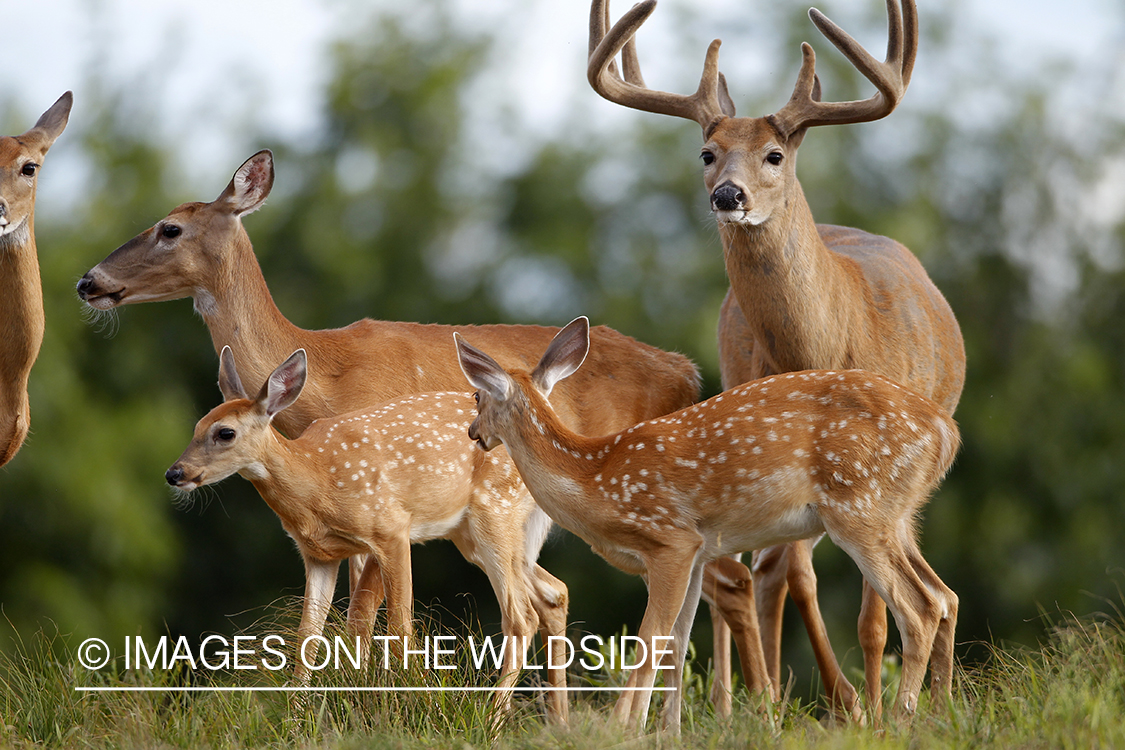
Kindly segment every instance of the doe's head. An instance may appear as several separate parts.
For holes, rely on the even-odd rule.
[[[478,415],[469,428],[469,436],[485,450],[490,450],[502,443],[515,418],[527,410],[531,390],[546,403],[556,383],[575,372],[582,364],[589,351],[589,320],[580,316],[558,332],[531,373],[507,372],[490,356],[469,344],[458,333],[454,334],[458,360],[464,374],[475,390]]]
[[[166,473],[166,480],[173,487],[188,492],[205,485],[215,483],[241,471],[249,479],[267,479],[264,459],[274,439],[271,424],[273,417],[296,401],[307,379],[307,361],[304,349],[297,350],[271,374],[256,396],[252,399],[246,394],[235,368],[233,355],[229,346],[224,348],[220,356],[219,386],[226,401],[197,422],[192,440],[181,456]]]
[[[39,119],[34,127],[19,136],[0,136],[0,248],[10,243],[22,245],[30,239],[38,172],[49,149],[66,126],[73,100],[72,94],[68,90]]]

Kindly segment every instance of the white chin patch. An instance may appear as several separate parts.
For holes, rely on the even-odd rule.
[[[720,224],[734,224],[756,226],[761,224],[768,217],[759,216],[754,212],[743,210],[725,211],[719,210],[714,212],[718,221]]]
[[[86,303],[91,307],[100,310],[109,310],[116,306],[113,299],[107,295],[86,300]]]

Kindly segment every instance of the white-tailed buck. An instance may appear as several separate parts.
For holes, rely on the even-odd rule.
[[[66,126],[73,99],[71,92],[65,92],[39,119],[33,128],[18,136],[0,136],[0,330],[0,467],[9,462],[22,446],[30,426],[27,386],[31,369],[38,355],[43,338],[45,325],[43,299],[34,228],[34,213],[38,172],[50,147]]]
[[[368,555],[348,611],[349,632],[361,638],[364,662],[370,646],[374,592],[385,592],[389,635],[402,639],[411,637],[413,604],[410,545],[434,539],[451,539],[464,556],[486,572],[500,603],[505,646],[501,686],[513,686],[525,653],[515,644],[530,644],[539,622],[543,638],[566,635],[567,587],[535,563],[552,522],[532,500],[507,454],[488,455],[473,445],[466,432],[475,413],[472,397],[465,392],[420,394],[315,422],[293,441],[279,434],[270,423],[298,400],[307,379],[306,353],[300,349],[274,370],[255,397],[248,396],[237,373],[230,347],[222,350],[219,382],[225,401],[198,422],[190,445],[165,475],[169,484],[186,493],[238,473],[250,480],[296,543],[305,564],[306,588],[297,644],[321,633],[330,607],[340,561],[355,555]],[[565,669],[549,671],[551,716],[565,721]],[[296,677],[307,680],[305,661],[316,663],[314,646],[297,654]],[[511,694],[505,691],[496,695],[506,704]]]
[[[106,310],[127,304],[189,297],[209,328],[216,352],[231,345],[242,377],[252,382],[264,382],[277,363],[297,349],[305,349],[314,364],[300,401],[277,415],[274,423],[291,438],[301,434],[313,420],[352,411],[414,393],[464,390],[465,383],[457,362],[451,334],[454,330],[474,336],[508,366],[528,366],[548,344],[557,329],[539,326],[493,325],[457,327],[364,319],[341,329],[305,331],[288,321],[273,302],[241,217],[259,208],[269,195],[275,177],[271,152],[262,150],[242,164],[222,194],[211,203],[184,203],[152,227],[120,247],[78,281],[78,295],[95,309]],[[554,404],[565,424],[583,434],[602,435],[694,403],[699,395],[699,376],[693,363],[682,355],[661,351],[603,326],[591,330],[598,350],[584,372],[556,392]],[[353,590],[364,561],[352,560],[350,580]]]
[[[503,443],[537,503],[558,523],[581,537],[614,566],[645,577],[650,599],[637,635],[647,642],[673,634],[675,668],[665,682],[678,689],[664,706],[664,728],[678,729],[683,665],[690,630],[701,592],[704,565],[717,557],[826,534],[851,557],[893,613],[903,639],[903,666],[896,702],[897,712],[909,716],[915,709],[928,662],[931,666],[931,692],[949,697],[958,599],[923,560],[916,541],[916,516],[952,462],[960,442],[956,424],[940,405],[867,371],[810,371],[773,376],[749,383],[668,416],[638,424],[612,437],[581,437],[563,425],[547,400],[554,386],[578,370],[590,348],[587,320],[580,318],[559,332],[533,370],[508,370],[458,336],[458,352],[463,370],[477,391],[478,415],[469,432],[487,451]],[[617,720],[643,729],[652,691],[624,692],[614,709]],[[629,677],[628,687],[651,689],[656,673],[648,660]]]
[[[917,48],[917,16],[914,0],[887,0],[889,39],[885,62],[877,61],[849,35],[815,9],[808,12],[814,24],[878,90],[868,100],[841,102],[822,102],[812,47],[802,44],[803,61],[790,102],[774,114],[757,118],[738,117],[718,65],[719,39],[709,45],[698,90],[687,96],[648,89],[641,74],[634,35],[656,6],[655,0],[640,2],[609,29],[608,0],[594,0],[591,7],[588,80],[600,95],[626,107],[693,120],[703,129],[703,178],[719,228],[730,286],[721,311],[719,327],[720,366],[724,390],[775,373],[813,369],[863,369],[879,373],[931,398],[952,415],[964,384],[965,358],[961,332],[951,309],[913,254],[898,242],[851,228],[816,224],[796,176],[796,154],[809,126],[869,122],[886,116],[897,106],[909,83]],[[729,575],[714,571],[707,584],[725,617],[751,620],[755,586],[770,681],[776,691],[780,670],[782,606],[788,588],[805,621],[832,705],[846,714],[859,717],[858,696],[839,669],[826,635],[817,600],[811,557],[814,541],[804,541],[756,554],[753,586],[726,587]],[[871,711],[880,712],[879,672],[886,639],[886,612],[866,584],[859,628]],[[716,697],[722,712],[729,712],[729,650],[716,654]],[[730,640],[716,617],[716,648],[726,647]],[[748,686],[762,688],[760,675],[745,674]],[[623,50],[621,73],[614,60]]]

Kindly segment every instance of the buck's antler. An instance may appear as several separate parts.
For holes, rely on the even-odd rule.
[[[884,118],[897,106],[908,86],[917,53],[918,24],[915,0],[903,0],[901,13],[897,0],[887,0],[889,25],[887,54],[884,62],[877,61],[847,33],[815,8],[809,11],[810,18],[817,27],[865,77],[875,85],[879,92],[867,99],[844,102],[819,102],[819,84],[815,71],[815,53],[809,44],[802,43],[803,62],[791,100],[770,119],[781,134],[787,137],[804,128],[820,125],[866,122]]]
[[[733,107],[723,108],[723,101],[729,101],[717,63],[720,40],[714,40],[709,46],[699,87],[694,94],[687,96],[649,89],[644,83],[635,44],[635,33],[656,7],[656,0],[646,0],[633,6],[607,33],[609,22],[608,0],[593,0],[591,8],[588,72],[588,80],[595,91],[608,100],[635,109],[685,118],[697,122],[704,130],[716,119],[725,115],[733,115]],[[614,61],[618,52],[622,52],[623,79]]]
[[[803,62],[791,99],[782,109],[768,118],[784,137],[811,126],[865,122],[883,118],[896,107],[908,86],[917,52],[918,26],[915,0],[904,0],[901,11],[897,0],[887,0],[889,23],[887,56],[884,62],[877,61],[847,33],[816,9],[808,11],[812,22],[879,91],[867,100],[843,102],[820,102],[820,83],[815,73],[815,54],[809,43],[802,44]],[[734,116],[734,106],[727,92],[724,78],[718,71],[717,60],[720,41],[715,39],[708,48],[699,88],[690,96],[651,90],[644,84],[635,45],[635,33],[656,7],[656,0],[646,0],[634,6],[607,32],[609,24],[608,0],[593,0],[591,9],[588,78],[591,85],[604,98],[627,107],[694,120],[706,130],[719,116]],[[614,58],[621,52],[624,77],[619,73]]]

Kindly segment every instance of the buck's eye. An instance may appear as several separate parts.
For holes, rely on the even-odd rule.
[[[479,405],[480,401],[480,399],[479,392],[474,392],[473,396],[474,398],[475,403]]]
[[[780,151],[774,151],[767,155],[766,159],[770,164],[774,165],[778,165],[782,163],[784,156]]]
[[[711,165],[715,160],[715,155],[709,151],[705,150],[701,153],[700,157],[705,166]]]
[[[180,227],[174,224],[166,224],[161,233],[163,237],[171,239],[180,235],[182,231]]]
[[[234,439],[236,434],[234,429],[227,427],[223,427],[216,431],[215,436],[216,441],[223,442],[229,442]]]
[[[31,177],[35,175],[39,165],[33,162],[28,162],[23,165],[21,169],[21,174],[27,177]]]

